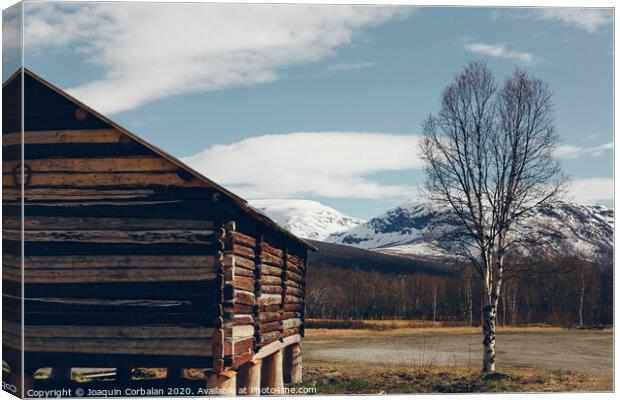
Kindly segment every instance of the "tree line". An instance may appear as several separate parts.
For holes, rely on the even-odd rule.
[[[381,273],[379,267],[376,271],[318,266],[309,268],[307,274],[306,297],[306,317],[324,319],[421,319],[459,325],[480,326],[482,318],[483,292],[480,281],[470,268],[462,268],[454,275],[431,275],[423,273]],[[514,265],[513,274],[507,274],[504,288],[498,302],[497,325],[513,325],[546,324],[560,326],[591,326],[610,325],[613,321],[613,270],[611,264],[595,263],[567,257],[535,261],[522,265]]]

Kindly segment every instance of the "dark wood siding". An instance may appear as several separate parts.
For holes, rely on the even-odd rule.
[[[193,176],[185,174],[175,165],[26,75],[25,102],[24,162],[26,171],[24,244],[25,342],[26,359],[41,366],[56,365],[63,359],[94,365],[111,365],[165,362],[186,366],[191,363],[210,368],[212,361],[213,336],[220,314],[220,283],[217,278],[218,257],[223,247],[216,234],[222,228],[217,207],[212,201],[213,191]],[[19,347],[19,293],[15,292],[20,275],[21,225],[18,215],[20,191],[11,172],[20,166],[21,132],[6,132],[4,136],[3,180],[4,198],[3,244],[5,251],[3,277],[16,285],[9,285],[4,341],[11,347]]]

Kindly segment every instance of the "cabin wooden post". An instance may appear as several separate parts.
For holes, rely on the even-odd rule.
[[[280,349],[263,359],[261,386],[268,389],[270,394],[276,394],[274,395],[282,394],[284,386],[283,375],[283,369],[282,371],[283,363],[282,350]]]
[[[262,360],[253,360],[243,365],[238,369],[237,384],[237,392],[238,394],[254,396],[260,395],[261,387],[261,378]]]
[[[286,383],[294,383],[294,384],[302,382],[302,351],[300,343],[293,343],[284,349],[284,365],[283,369],[284,381]]]
[[[232,370],[227,370],[220,372],[209,372],[207,375],[207,388],[213,390],[208,393],[210,395],[235,396],[237,390],[236,377],[237,373]]]

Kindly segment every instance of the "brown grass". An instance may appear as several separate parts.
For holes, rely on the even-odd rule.
[[[376,365],[344,363],[305,362],[304,367],[304,386],[315,387],[318,394],[377,394],[420,393],[513,392],[567,392],[610,391],[614,388],[612,375],[591,374],[567,372],[552,372],[541,370],[503,370],[493,376],[485,376],[479,370],[468,368],[436,368],[390,367]]]
[[[408,335],[434,335],[475,334],[481,332],[481,327],[460,326],[439,321],[434,323],[426,320],[321,320],[311,319],[307,321],[306,337],[312,339],[345,337],[357,336],[380,335],[384,333],[391,335],[397,334]],[[569,328],[541,325],[531,325],[529,326],[499,326],[497,330],[498,334],[523,333],[544,333],[567,332]],[[611,327],[603,331],[612,331]]]

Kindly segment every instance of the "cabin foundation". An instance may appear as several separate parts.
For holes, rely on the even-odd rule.
[[[262,374],[261,385],[266,394],[277,395],[283,393],[284,386],[283,373],[283,351],[280,349],[263,359],[262,366]]]
[[[243,395],[257,396],[261,394],[261,380],[262,360],[253,360],[241,366],[237,372],[237,393]]]
[[[284,383],[290,383],[295,384],[302,383],[302,351],[300,343],[295,343],[290,345],[284,349],[284,366],[283,370],[284,376]]]
[[[209,389],[208,395],[232,396],[236,395],[237,389],[237,385],[236,381],[237,377],[237,373],[232,370],[226,370],[228,371],[218,372],[220,373],[212,372],[207,373],[207,389]]]

